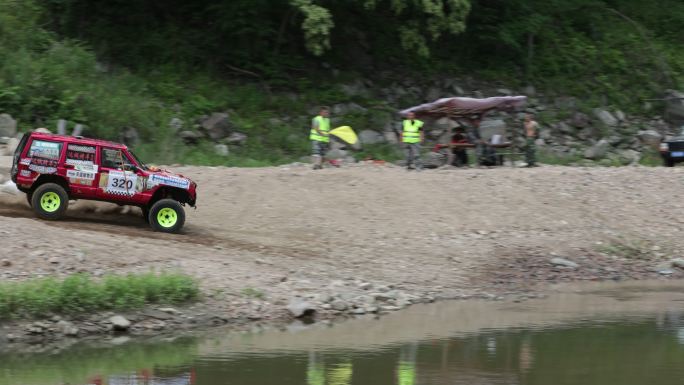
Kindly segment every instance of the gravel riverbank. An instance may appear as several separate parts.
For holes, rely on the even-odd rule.
[[[0,280],[17,281],[39,276],[63,277],[80,271],[96,275],[151,271],[180,271],[198,278],[203,294],[203,302],[187,307],[160,306],[130,313],[103,313],[78,316],[50,315],[44,320],[0,322],[0,344],[113,334],[116,329],[132,334],[152,334],[229,324],[248,329],[257,324],[280,324],[309,313],[322,320],[392,312],[414,304],[446,299],[482,298],[519,301],[544,294],[547,285],[559,282],[682,278],[684,205],[679,198],[684,187],[684,168],[578,168],[560,167],[408,171],[389,165],[360,164],[314,172],[304,165],[251,169],[212,167],[171,167],[199,182],[198,210],[188,209],[185,233],[176,236],[151,232],[136,209],[91,202],[73,202],[65,220],[54,222],[36,220],[23,195],[14,195],[8,187],[0,193]],[[117,327],[112,317],[123,315],[130,324]],[[3,168],[0,179],[7,180],[7,168]]]

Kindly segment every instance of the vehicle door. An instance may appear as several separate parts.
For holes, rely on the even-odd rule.
[[[69,179],[70,190],[74,196],[85,198],[94,198],[97,191],[97,178],[99,167],[96,161],[96,157],[97,147],[93,145],[84,145],[76,143],[68,143],[64,162],[64,166],[66,170],[65,176]]]
[[[98,195],[100,199],[111,201],[126,203],[131,203],[135,201],[135,195],[141,193],[144,180],[137,173],[137,168],[134,163],[123,150],[114,148],[104,147],[100,147],[99,160],[98,183]]]

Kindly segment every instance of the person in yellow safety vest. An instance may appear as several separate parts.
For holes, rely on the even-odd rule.
[[[312,143],[312,161],[314,170],[322,169],[323,160],[326,153],[328,151],[330,138],[329,136],[330,126],[330,121],[329,117],[330,113],[328,107],[321,107],[319,114],[312,120],[310,134],[309,138]]]
[[[408,170],[414,169],[414,167],[419,170],[423,169],[420,157],[421,144],[424,139],[424,134],[422,128],[425,123],[415,118],[415,113],[409,112],[406,116],[406,118],[403,122],[403,129],[401,135],[401,141],[405,144],[406,152],[406,165]]]

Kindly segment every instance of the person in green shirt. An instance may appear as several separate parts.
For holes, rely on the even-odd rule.
[[[312,143],[312,161],[314,170],[321,169],[326,152],[328,151],[330,138],[329,133],[330,129],[329,108],[324,106],[320,110],[318,115],[312,119],[310,134],[309,138]]]

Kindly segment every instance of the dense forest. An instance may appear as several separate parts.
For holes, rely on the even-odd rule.
[[[306,154],[306,119],[281,120],[283,116],[305,117],[314,105],[350,101],[337,87],[362,79],[378,87],[408,80],[415,85],[441,78],[474,79],[519,89],[530,84],[551,95],[575,95],[591,106],[614,106],[638,114],[645,99],[662,97],[664,90],[681,87],[684,77],[683,30],[684,2],[677,0],[644,1],[640,0],[205,0],[188,1],[170,0],[0,0],[0,110],[17,118],[23,130],[40,125],[53,126],[59,118],[86,125],[88,134],[117,139],[124,128],[135,127],[141,138],[139,146],[150,153],[179,144],[168,123],[174,117],[190,128],[197,117],[217,111],[230,111],[233,123],[251,139],[233,154],[256,165],[294,158]],[[180,150],[189,161],[205,162],[201,151]],[[359,95],[365,105],[382,105],[375,95]],[[425,101],[406,97],[405,103]]]

